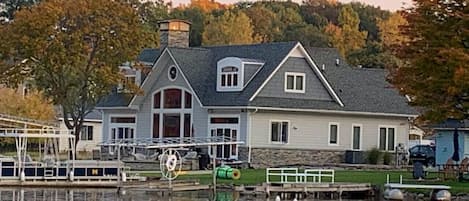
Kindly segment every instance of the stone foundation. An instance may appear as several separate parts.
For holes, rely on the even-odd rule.
[[[280,167],[289,166],[300,166],[302,165],[307,166],[312,165],[331,164],[344,163],[344,155],[345,151],[318,150],[295,149],[275,148],[251,148],[251,167],[256,168]],[[242,152],[240,147],[240,159],[242,154],[246,154],[246,159],[248,151]]]

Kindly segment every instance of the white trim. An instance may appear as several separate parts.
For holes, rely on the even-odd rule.
[[[291,141],[290,136],[291,128],[291,124],[290,120],[283,120],[275,119],[271,119],[270,118],[268,127],[269,125],[268,139],[269,139],[268,143],[278,145],[287,145]],[[286,122],[288,123],[287,134],[287,142],[282,142],[282,138],[281,131],[282,133],[281,129],[279,132],[280,132],[279,140],[281,141],[276,142],[272,141],[272,123],[275,122],[276,122],[281,124],[281,128],[284,122]]]
[[[284,81],[284,91],[288,93],[305,93],[306,83],[306,75],[305,73],[291,72],[285,72]],[[302,88],[301,90],[295,89],[297,88],[296,83],[297,85],[296,79],[297,81],[297,77],[302,77]],[[293,89],[288,89],[288,76],[293,76]]]
[[[393,125],[378,125],[378,134],[377,136],[378,142],[377,146],[378,150],[383,151],[394,152],[395,150],[396,145],[398,144],[397,141],[397,126]],[[389,128],[393,128],[394,130],[394,145],[393,150],[388,150],[389,143],[388,140],[389,139],[388,134],[389,134],[388,131]],[[380,149],[380,130],[381,128],[385,128],[386,132],[385,147],[385,149],[383,150]]]
[[[95,109],[104,110],[123,110],[121,109],[130,110],[139,110],[137,109],[132,107],[126,106],[122,106],[106,107],[101,107],[97,106],[96,108],[95,106]]]
[[[340,123],[336,122],[329,122],[328,127],[328,142],[327,140],[328,146],[339,146],[340,144]],[[336,143],[332,143],[330,142],[331,140],[331,126],[334,125],[338,128],[337,129]]]
[[[417,115],[404,114],[386,113],[363,112],[351,111],[328,110],[322,109],[308,109],[288,108],[266,107],[244,106],[203,106],[203,108],[208,109],[243,109],[264,110],[279,111],[300,112],[312,112],[316,113],[337,114],[362,115],[369,116],[378,116],[395,117],[399,117],[414,118],[419,116]]]
[[[253,101],[253,100],[260,92],[265,86],[272,78],[283,65],[293,52],[298,48],[304,53],[306,57],[305,57],[308,62],[312,68],[316,73],[319,77],[321,81],[326,87],[326,88],[330,94],[331,94],[335,101],[337,101],[340,106],[343,107],[344,105],[343,103],[323,75],[319,69],[313,61],[309,55],[300,43],[298,42],[289,52],[275,69],[250,98],[249,101]]]
[[[102,123],[102,119],[84,119],[84,123],[89,122],[98,123]],[[64,119],[65,118],[61,117],[57,119],[60,121],[63,121]],[[69,120],[72,120],[72,118],[69,118]]]
[[[351,147],[350,145],[351,150],[361,151],[362,150],[363,142],[363,125],[361,124],[352,124],[351,131]],[[354,129],[355,127],[359,127],[360,128],[359,139],[360,137],[359,142],[359,149],[354,149]]]

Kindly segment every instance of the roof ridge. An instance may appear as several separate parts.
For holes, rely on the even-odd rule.
[[[217,45],[201,46],[203,48],[210,48],[227,47],[232,47],[249,46],[262,46],[271,45],[288,44],[295,44],[299,42],[297,41],[286,41],[282,42],[276,42],[262,43],[244,44],[231,44]]]

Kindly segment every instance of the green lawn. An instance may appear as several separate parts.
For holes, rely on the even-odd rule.
[[[386,183],[386,175],[389,174],[392,183],[398,183],[401,174],[403,177],[403,183],[432,184],[448,185],[452,187],[452,192],[455,193],[461,193],[459,192],[469,193],[469,182],[445,181],[434,181],[437,177],[437,173],[430,173],[426,181],[419,181],[412,179],[412,173],[403,171],[392,171],[382,170],[378,171],[352,170],[339,170],[335,172],[335,182],[342,182],[369,183],[382,186]],[[242,184],[247,185],[251,185],[260,184],[266,181],[265,169],[243,169],[241,172],[241,178],[238,180],[217,179],[218,184],[233,184],[238,185]],[[194,179],[199,180],[203,184],[211,184],[212,180],[212,176],[209,174],[204,175],[182,175],[177,178],[180,179]],[[145,176],[157,176],[153,174],[148,174]]]

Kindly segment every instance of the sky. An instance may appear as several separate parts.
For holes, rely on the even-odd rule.
[[[400,9],[403,5],[403,3],[406,3],[406,5],[410,5],[411,0],[339,0],[340,2],[344,2],[346,3],[354,1],[358,1],[376,6],[380,6],[383,9],[394,11]],[[187,4],[191,1],[189,0],[171,0],[173,1],[173,5],[183,4]],[[240,1],[244,1],[242,0],[214,0],[223,3],[234,3]],[[292,0],[292,1],[296,2],[300,2],[303,0]]]

